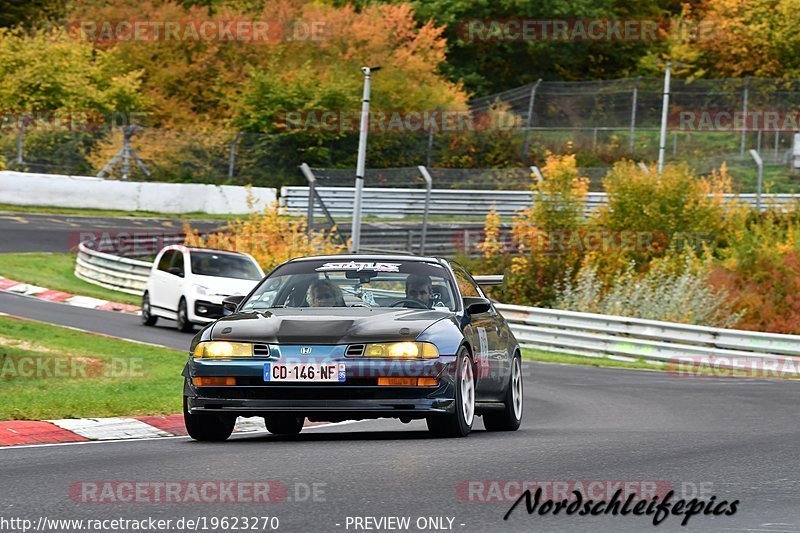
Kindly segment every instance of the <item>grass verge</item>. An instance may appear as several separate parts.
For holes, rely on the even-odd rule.
[[[624,368],[655,370],[663,370],[662,366],[650,363],[642,359],[631,362],[612,359],[605,357],[595,357],[583,356],[559,353],[523,348],[522,350],[523,360],[567,364],[601,367]]]
[[[21,253],[17,254],[0,254],[0,276],[26,283],[74,294],[108,300],[116,302],[137,305],[141,303],[141,297],[117,291],[110,290],[81,280],[74,275],[75,255],[68,253]]]
[[[181,409],[182,369],[187,355],[181,351],[142,344],[6,316],[0,317],[0,420],[19,419],[29,420],[178,413]]]

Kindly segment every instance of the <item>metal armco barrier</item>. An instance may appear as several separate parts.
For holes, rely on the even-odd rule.
[[[656,363],[713,360],[719,368],[748,368],[748,363],[759,363],[767,359],[776,361],[776,370],[798,375],[800,349],[800,336],[767,333],[682,324],[625,317],[511,305],[497,304],[497,308],[506,319],[521,345],[541,350],[595,357],[607,357],[623,360],[643,359]],[[791,365],[781,366],[780,361],[791,362]]]
[[[85,242],[79,244],[75,270],[75,275],[85,281],[111,289],[131,294],[139,295],[143,292],[150,274],[152,263],[96,251],[89,248]]]
[[[432,189],[429,212],[431,216],[455,216],[465,218],[482,218],[494,207],[501,216],[510,216],[523,209],[530,207],[533,195],[528,191]],[[422,189],[378,188],[364,188],[362,203],[364,215],[398,219],[410,216],[421,216],[424,212],[426,191]],[[333,217],[351,217],[353,206],[354,190],[350,187],[318,187],[314,190],[324,202]],[[292,186],[281,188],[280,204],[288,210],[289,214],[307,215],[309,187]],[[772,194],[762,196],[761,209],[786,207],[800,203],[800,194]],[[607,194],[599,192],[587,193],[585,210],[587,214],[608,203]],[[735,198],[754,207],[757,203],[757,194],[725,195],[728,199]],[[323,212],[316,211],[321,216]]]

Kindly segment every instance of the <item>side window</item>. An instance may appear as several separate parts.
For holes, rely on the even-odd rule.
[[[451,263],[459,289],[462,297],[483,297],[477,285],[463,268],[457,264]]]
[[[158,270],[166,272],[169,270],[170,264],[176,251],[170,250],[164,253],[159,261],[157,268]]]
[[[184,257],[183,253],[179,251],[174,251],[174,258],[171,265],[171,268],[176,268],[180,269],[180,272],[185,273],[184,266]]]

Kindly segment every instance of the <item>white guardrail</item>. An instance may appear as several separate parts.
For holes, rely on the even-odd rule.
[[[800,375],[800,339],[800,335],[788,335],[709,327],[615,316],[502,304],[496,304],[497,308],[508,322],[514,334],[522,346],[548,351],[595,357],[607,357],[623,361],[646,360],[655,364],[672,363],[719,368],[748,370],[757,364],[760,372],[773,371],[777,374]],[[95,251],[80,243],[75,272],[77,276],[91,283],[132,294],[142,294],[149,275],[152,263]]]
[[[123,257],[93,250],[88,247],[84,241],[78,247],[75,270],[75,275],[85,281],[110,289],[136,295],[142,295],[150,274],[152,263],[135,259]]]
[[[643,359],[660,365],[666,362],[714,368],[752,370],[755,366],[761,374],[774,372],[775,376],[800,373],[800,340],[799,336],[709,327],[617,316],[501,304],[496,304],[497,308],[505,318],[522,346],[548,351],[595,357],[605,357],[626,361]]]
[[[529,191],[448,189],[431,189],[429,215],[484,217],[493,207],[500,215],[509,216],[531,206],[532,195]],[[362,207],[364,216],[375,216],[391,218],[403,218],[408,216],[421,215],[424,211],[426,190],[421,188],[376,188],[368,187],[363,190]],[[325,187],[317,186],[315,190],[333,217],[351,217],[353,208],[354,187]],[[280,205],[293,214],[303,215],[307,213],[309,188],[305,186],[283,186],[281,190]],[[779,209],[800,203],[800,194],[763,194],[760,209],[775,208]],[[585,212],[589,213],[608,203],[607,194],[602,192],[589,192],[585,199]],[[749,194],[725,195],[726,199],[735,199],[756,207],[757,194]],[[315,214],[322,215],[318,205]]]

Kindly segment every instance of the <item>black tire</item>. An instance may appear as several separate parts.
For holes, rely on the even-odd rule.
[[[181,298],[176,319],[177,329],[182,332],[194,332],[194,324],[189,321],[188,316],[188,312],[186,303],[185,299]]]
[[[482,418],[485,427],[487,431],[515,431],[520,427],[523,410],[523,385],[521,365],[521,358],[516,354],[512,361],[508,387],[503,410],[484,414]]]
[[[302,431],[305,420],[305,417],[297,417],[286,415],[274,415],[264,417],[266,428],[270,433],[278,435],[297,435]]]
[[[430,433],[437,437],[456,438],[467,436],[471,432],[475,414],[475,382],[472,361],[466,348],[462,347],[459,351],[456,368],[455,391],[455,411],[451,414],[427,417],[426,421]]]
[[[146,291],[143,296],[141,311],[141,321],[143,325],[148,326],[153,326],[158,322],[158,317],[151,314],[151,308],[149,299],[149,295]]]
[[[213,413],[207,413],[191,414],[188,410],[186,397],[183,398],[183,412],[185,425],[188,433],[191,438],[198,441],[219,442],[227,440],[230,436],[234,428],[236,417],[228,415]]]

